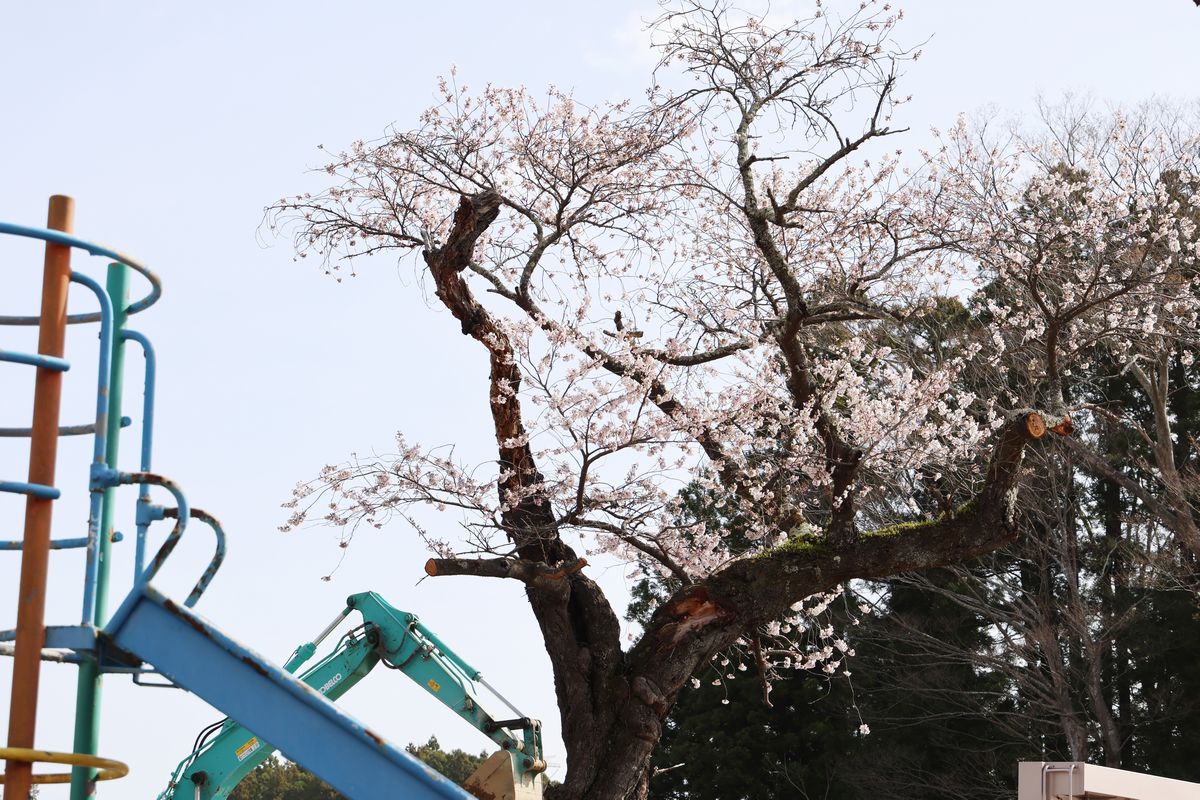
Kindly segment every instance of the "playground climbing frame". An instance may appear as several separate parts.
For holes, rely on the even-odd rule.
[[[0,541],[0,551],[18,551],[21,557],[16,628],[0,631],[0,655],[13,656],[13,670],[7,747],[0,747],[6,799],[27,800],[32,783],[71,783],[71,800],[94,796],[97,782],[125,776],[128,766],[98,755],[101,677],[106,673],[131,674],[136,683],[189,689],[244,726],[261,735],[351,798],[464,798],[468,796],[443,777],[395,747],[278,666],[231,639],[193,610],[225,557],[225,531],[214,516],[190,505],[181,487],[152,468],[155,409],[156,354],[148,337],[128,327],[129,317],[151,307],[162,295],[160,278],[135,259],[73,235],[74,202],[68,196],[51,197],[46,229],[0,222],[0,235],[42,241],[45,251],[40,314],[28,316],[0,316],[0,326],[37,326],[37,353],[0,350],[0,368],[23,366],[35,368],[32,427],[0,427],[0,438],[29,439],[29,463],[26,481],[0,479],[0,493],[25,496],[25,523],[21,540]],[[54,503],[62,494],[55,481],[59,438],[80,435],[93,436],[86,537],[51,539]],[[73,753],[42,751],[35,747],[40,673],[45,662],[78,666]],[[99,340],[94,420],[80,424],[60,425],[63,374],[73,367],[64,356],[68,325],[99,324]],[[185,601],[177,604],[150,584],[193,520],[205,523],[216,537],[214,553]],[[52,550],[86,548],[80,623],[76,625],[46,625],[46,588]],[[115,614],[108,616],[112,545],[123,540],[114,523],[117,490],[137,484],[134,583]],[[120,431],[133,423],[123,412],[126,344],[136,343],[145,357],[138,470],[122,471],[118,465]],[[75,252],[110,260],[105,287],[70,265]],[[69,313],[68,298],[74,284],[96,299],[97,311]],[[155,554],[146,559],[150,525],[168,519],[175,522]],[[34,774],[33,765],[41,763],[69,765],[70,773]],[[148,288],[140,299],[129,303],[130,281],[136,275]],[[158,505],[151,500],[152,486],[170,495],[173,505]],[[143,683],[147,674],[158,674],[168,682]]]

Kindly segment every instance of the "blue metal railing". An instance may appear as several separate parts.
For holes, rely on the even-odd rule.
[[[59,437],[83,435],[90,435],[95,433],[95,423],[86,423],[81,425],[59,426],[58,433]],[[29,438],[32,433],[32,429],[28,427],[0,427],[0,438]],[[132,424],[132,419],[124,415],[120,421],[120,428],[126,428]]]
[[[87,548],[82,607],[82,624],[95,625],[101,527],[106,490],[119,486],[136,484],[140,487],[136,519],[135,588],[143,586],[153,578],[178,544],[193,513],[182,490],[168,479],[151,471],[153,439],[156,371],[156,356],[149,339],[137,331],[115,328],[113,303],[104,288],[95,280],[78,272],[71,272],[71,281],[87,288],[98,300],[99,310],[67,315],[67,324],[100,322],[95,421],[90,423],[59,427],[59,435],[94,435],[87,537],[52,540],[51,549]],[[135,342],[140,346],[146,359],[139,471],[131,473],[109,469],[106,465],[109,443],[108,423],[110,386],[114,344],[118,340]],[[115,250],[59,231],[0,222],[0,234],[30,238],[83,250],[92,255],[113,259],[146,277],[150,287],[146,295],[124,308],[126,317],[152,306],[162,295],[161,282],[155,273],[139,262]],[[225,533],[217,519],[199,509],[196,516],[213,530],[217,542],[212,559],[184,603],[191,608],[208,586],[225,557]],[[0,361],[65,371],[71,367],[67,360],[50,356],[0,350]],[[174,517],[175,524],[147,568],[145,563],[147,539],[151,522]],[[62,493],[55,487],[15,481],[0,481],[0,492],[16,493],[57,500]],[[174,498],[174,507],[167,508],[151,503],[150,487],[156,485],[168,490]],[[0,325],[30,326],[39,324],[39,316],[0,316]],[[0,437],[30,437],[30,428],[0,428]],[[0,550],[21,550],[24,543],[18,540],[0,540]],[[114,531],[109,540],[115,543],[125,538]],[[122,429],[132,423],[127,416],[120,419]]]
[[[106,604],[108,594],[110,544],[123,538],[113,529],[117,487],[138,483],[136,569],[132,594],[142,594],[178,544],[192,515],[185,493],[169,479],[151,472],[156,368],[153,348],[145,336],[125,329],[129,316],[149,307],[161,297],[161,282],[148,268],[118,252],[59,231],[0,223],[0,233],[40,240],[116,260],[110,266],[106,288],[82,273],[70,272],[70,281],[82,285],[98,298],[99,310],[65,315],[65,324],[100,323],[94,420],[86,425],[58,426],[58,435],[91,434],[94,440],[89,486],[87,537],[51,540],[50,549],[86,548],[81,620],[78,626],[46,626],[43,643],[16,644],[40,649],[42,659],[72,662],[79,666],[74,747],[81,756],[71,774],[71,798],[88,798],[96,774],[85,766],[98,748],[100,676],[104,672],[131,672],[138,683],[141,674],[158,672],[153,665],[110,658],[98,633],[108,619]],[[140,471],[124,472],[117,470],[120,430],[131,422],[119,416],[124,384],[124,344],[131,340],[140,345],[146,360]],[[196,516],[210,525],[217,539],[214,555],[184,603],[192,607],[203,594],[225,557],[225,534],[217,520],[200,511]],[[0,362],[19,364],[65,373],[71,363],[58,357],[0,350]],[[149,522],[171,516],[176,522],[147,569],[143,563]],[[14,492],[54,500],[61,494],[56,487],[17,482],[0,482],[0,492]],[[126,283],[129,271],[139,272],[149,283],[150,289],[141,299],[129,304]],[[175,505],[168,510],[150,503],[150,487],[156,485],[172,494]],[[0,326],[42,326],[40,316],[0,316]],[[0,436],[33,437],[31,428],[0,428]],[[25,542],[0,540],[0,550],[22,550]],[[0,642],[11,632],[0,630]]]
[[[97,297],[100,303],[100,311],[95,315],[101,323],[99,365],[99,376],[97,392],[97,410],[94,425],[95,432],[94,456],[102,462],[107,444],[107,435],[101,432],[106,425],[108,405],[108,383],[109,379],[112,335],[112,308],[107,294],[100,285],[89,277],[73,271],[70,276],[71,281],[88,287]],[[70,366],[66,360],[43,355],[0,351],[0,360],[66,372]],[[0,491],[25,494],[41,498],[56,500],[62,495],[57,488],[35,484],[0,480]],[[0,324],[21,324],[4,322],[6,318],[0,318]],[[93,502],[93,512],[98,513],[98,508]],[[89,541],[93,537],[89,526]],[[8,546],[0,549],[18,549]],[[43,231],[49,235],[57,232]],[[25,229],[27,233],[36,229]],[[0,233],[4,225],[0,224]]]
[[[85,537],[54,539],[50,542],[50,550],[85,548],[89,540]],[[0,550],[19,550],[23,549],[23,542],[19,540],[8,540],[6,541],[0,541]],[[110,540],[115,543],[120,542],[124,540],[124,535],[119,532],[114,532]]]
[[[55,500],[59,498],[61,494],[57,488],[44,485],[24,482],[8,481],[0,481],[0,492],[13,493],[22,494],[45,499]]]
[[[46,355],[0,350],[0,361],[21,364],[65,372],[70,369],[70,364],[64,359]]]
[[[157,357],[154,349],[147,337],[136,331],[126,329],[121,332],[122,339],[136,343],[141,347],[145,361],[144,375],[143,406],[139,470],[149,473],[152,469],[152,457],[154,422],[154,405],[157,375]],[[151,508],[149,484],[141,484],[139,488],[138,507],[136,519],[135,574],[140,575],[144,569],[147,531],[152,518],[145,513]]]
[[[108,447],[107,419],[108,415],[111,373],[113,313],[112,303],[107,293],[99,283],[79,273],[72,272],[71,278],[91,290],[100,303],[100,326],[95,421],[95,433],[93,439],[93,474],[98,466],[104,466]],[[83,605],[84,611],[82,623],[86,625],[92,623],[95,593],[95,576],[97,568],[97,551],[100,532],[100,523],[104,500],[103,487],[98,488],[93,485],[90,490]]]
[[[146,296],[128,306],[125,312],[130,316],[148,308],[162,297],[161,282],[157,275],[139,262],[112,249],[54,230],[30,227],[0,222],[0,234],[5,234],[35,239],[83,250],[91,255],[106,257],[125,265],[142,275],[150,282],[151,288]],[[40,320],[40,316],[0,316],[0,325],[37,326]],[[98,311],[84,314],[68,315],[66,324],[76,324],[100,321]]]

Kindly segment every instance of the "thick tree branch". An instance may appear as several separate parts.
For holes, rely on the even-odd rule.
[[[529,588],[528,597],[550,656],[566,746],[583,761],[600,756],[585,744],[594,740],[596,729],[611,724],[612,709],[601,698],[613,675],[623,664],[619,623],[600,587],[578,570],[582,561],[560,537],[553,511],[540,489],[544,479],[536,463],[522,419],[519,392],[522,378],[509,337],[471,292],[461,273],[471,264],[475,243],[499,213],[501,198],[492,191],[462,198],[444,247],[426,250],[424,257],[436,284],[436,294],[462,325],[462,331],[488,349],[490,366],[490,406],[500,463],[499,489],[504,529],[516,545],[520,560],[436,560],[430,563],[438,574],[487,574],[524,580]],[[535,564],[561,573],[556,579]],[[580,765],[590,773],[597,765]]]
[[[682,589],[655,611],[645,635],[628,656],[632,670],[653,680],[673,697],[695,668],[712,653],[735,642],[747,630],[778,617],[793,603],[853,579],[880,578],[957,563],[991,552],[1016,538],[1017,530],[1013,517],[1022,459],[1026,444],[1046,434],[1045,422],[1039,414],[1029,413],[1004,425],[993,448],[983,487],[973,500],[952,513],[930,522],[904,524],[866,534],[838,548],[825,541],[791,540],[767,552],[733,562],[709,578]]]
[[[587,559],[580,558],[569,564],[555,567],[542,563],[510,558],[481,559],[437,558],[427,560],[425,567],[426,574],[432,577],[463,575],[479,577],[510,578],[543,589],[567,589],[563,579],[577,572],[587,565]]]
[[[797,600],[852,578],[881,578],[965,561],[996,549],[1014,538],[1017,530],[1012,519],[1022,455],[1027,443],[1044,435],[1046,425],[1038,413],[1031,413],[1004,425],[993,451],[982,490],[972,500],[953,513],[930,522],[904,524],[862,534],[855,542],[844,547],[831,547],[822,543],[788,542],[760,556],[735,562],[705,582],[710,592],[739,614],[771,620]]]
[[[423,255],[435,282],[437,296],[461,324],[463,334],[478,340],[488,350],[490,363],[490,405],[495,438],[499,451],[500,476],[499,495],[505,510],[501,513],[505,528],[523,558],[550,563],[572,560],[574,556],[558,536],[552,511],[537,489],[544,481],[530,448],[521,414],[519,395],[522,378],[509,337],[475,298],[461,273],[469,267],[477,240],[498,216],[501,203],[500,195],[490,191],[462,198],[451,230],[443,247],[428,249]]]

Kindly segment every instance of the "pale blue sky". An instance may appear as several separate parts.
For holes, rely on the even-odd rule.
[[[334,148],[411,122],[431,99],[435,76],[457,64],[460,82],[563,86],[587,102],[640,95],[648,80],[638,21],[654,15],[654,3],[619,0],[607,3],[469,2],[435,4],[346,2],[10,4],[0,24],[0,220],[42,225],[47,195],[66,192],[78,199],[77,232],[136,255],[159,272],[167,290],[163,301],[135,323],[157,343],[161,361],[156,467],[182,483],[193,502],[222,518],[230,535],[230,559],[199,608],[233,635],[279,660],[322,627],[350,593],[369,588],[416,612],[524,710],[546,721],[551,765],[562,766],[552,682],[542,647],[518,586],[457,578],[417,583],[426,554],[402,525],[360,536],[332,583],[319,581],[340,556],[332,530],[277,534],[290,486],[353,451],[387,450],[397,429],[428,444],[454,442],[466,459],[488,459],[484,361],[447,315],[428,309],[417,292],[412,264],[380,260],[338,286],[307,262],[294,264],[288,243],[257,236],[263,206],[279,197],[319,186],[320,143]],[[958,113],[991,104],[1011,113],[1029,109],[1037,93],[1089,92],[1101,100],[1133,102],[1155,94],[1191,100],[1200,66],[1200,10],[1187,0],[1014,0],[1007,3],[916,0],[899,35],[911,43],[933,36],[900,90],[916,96],[898,121],[915,129],[906,147],[920,144],[929,126],[948,127]],[[107,679],[101,752],[131,763],[130,778],[101,790],[107,796],[153,797],[202,726],[218,715],[183,692],[133,689],[126,677]],[[479,750],[487,743],[400,677],[375,674],[343,704],[400,744],[436,733],[443,744]],[[35,247],[0,242],[0,313],[32,313],[41,258]],[[38,745],[70,750],[73,668],[47,666]],[[56,536],[82,536],[88,446],[81,441],[63,445],[58,483],[69,494],[56,513]],[[92,331],[73,332],[66,422],[88,418]],[[51,623],[76,621],[81,558],[60,552],[53,557]],[[0,365],[0,425],[26,424],[29,372]],[[210,543],[199,528],[163,580],[170,589],[185,592]],[[0,629],[15,619],[16,556],[0,554]],[[0,439],[0,478],[22,479],[26,457],[21,445]],[[0,538],[16,537],[21,518],[21,501],[0,496]],[[132,547],[117,544],[115,587],[127,587]],[[6,729],[10,662],[0,658],[0,732]],[[624,569],[592,570],[617,597],[624,592]],[[24,347],[28,339],[0,327],[0,348]],[[66,797],[64,789],[46,788],[42,797]]]

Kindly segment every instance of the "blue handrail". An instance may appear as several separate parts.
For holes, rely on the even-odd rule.
[[[101,245],[58,231],[0,222],[0,233],[40,240],[83,250],[94,256],[104,256],[126,265],[146,278],[152,286],[146,296],[128,306],[126,313],[131,315],[147,309],[162,297],[161,281],[155,273],[133,258]],[[0,325],[39,325],[40,316],[0,316]],[[84,314],[68,315],[66,324],[75,324],[101,321],[98,311]]]
[[[136,343],[141,347],[145,360],[143,410],[139,469],[144,472],[152,472],[152,454],[154,423],[154,405],[156,386],[157,360],[155,350],[146,336],[134,330],[126,329],[121,331],[122,338]],[[150,506],[149,486],[143,483],[139,488],[135,558],[135,574],[140,575],[144,570],[147,529],[150,521],[142,510]]]
[[[206,589],[223,562],[226,554],[226,536],[223,528],[216,518],[199,508],[191,508],[191,518],[204,522],[213,530],[216,540],[215,552],[208,566],[189,594],[184,603],[185,607],[193,607]],[[163,509],[164,517],[175,518],[178,514],[178,509]]]
[[[168,490],[174,497],[176,504],[174,511],[176,522],[172,529],[147,568],[135,578],[135,587],[148,584],[158,572],[177,545],[191,516],[189,503],[177,484],[163,476],[148,472],[138,473],[116,473],[116,484],[131,484],[158,485]]]
[[[100,306],[99,317],[101,325],[99,338],[98,369],[92,472],[104,466],[107,449],[107,424],[112,345],[113,308],[107,293],[96,281],[78,272],[72,272],[71,280],[84,286],[95,294]],[[93,621],[101,518],[104,496],[104,486],[97,486],[93,479],[90,491],[82,623],[89,624]]]
[[[50,550],[83,548],[87,546],[89,540],[85,537],[77,537],[79,538],[51,539]],[[0,540],[0,550],[23,550],[24,542],[20,540]],[[115,531],[111,536],[110,541],[116,543],[124,540],[124,534]]]
[[[101,525],[106,490],[117,486],[139,484],[135,560],[135,589],[149,583],[176,547],[193,513],[181,489],[172,480],[152,472],[156,363],[155,350],[146,336],[134,330],[118,329],[113,301],[101,284],[80,272],[71,272],[70,280],[87,288],[98,300],[99,310],[67,315],[67,324],[100,323],[95,422],[58,428],[60,435],[92,434],[94,438],[87,537],[53,540],[51,549],[87,548],[81,622],[86,626],[92,626],[97,600]],[[139,472],[122,472],[108,467],[105,460],[111,445],[108,434],[109,398],[114,351],[117,341],[134,341],[141,347],[145,358],[144,393]],[[126,307],[127,316],[152,306],[163,295],[159,276],[138,261],[115,250],[59,231],[0,222],[0,234],[24,237],[83,250],[91,255],[110,258],[141,274],[151,286],[145,296]],[[213,529],[217,544],[212,558],[184,603],[192,607],[208,586],[226,556],[225,533],[217,519],[199,509],[194,515]],[[63,358],[0,350],[0,361],[66,371],[71,365]],[[171,516],[177,521],[148,566],[146,562],[146,539],[149,522]],[[61,494],[56,487],[3,480],[0,490],[56,500]],[[168,509],[151,504],[150,486],[160,485],[173,495],[176,508]],[[39,316],[0,316],[0,325],[38,325]],[[32,432],[26,428],[0,428],[0,436],[29,436]],[[24,542],[0,540],[0,550],[21,550]],[[128,418],[121,417],[120,428],[132,424]],[[121,534],[112,533],[111,541],[121,541]]]
[[[92,434],[96,431],[94,423],[88,423],[79,425],[59,426],[58,433],[59,437],[86,435]],[[0,438],[29,438],[32,434],[32,429],[28,427],[0,427]],[[132,424],[132,420],[127,416],[123,416],[120,421],[120,428],[126,428]]]
[[[62,495],[57,488],[40,484],[9,481],[0,481],[0,492],[22,494],[43,499],[56,500]]]
[[[11,351],[0,350],[0,361],[22,364],[64,372],[69,370],[70,366],[69,362],[64,359],[52,356]]]

